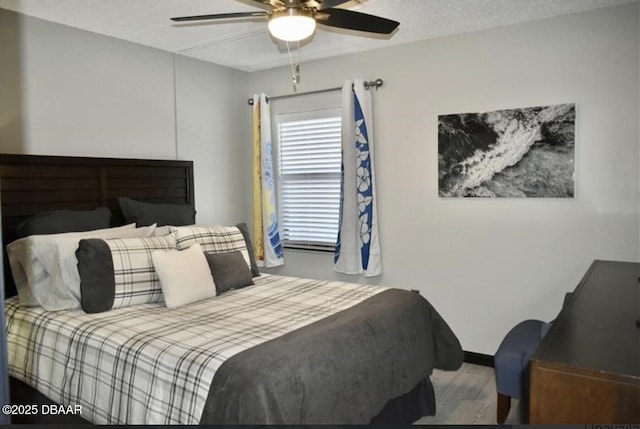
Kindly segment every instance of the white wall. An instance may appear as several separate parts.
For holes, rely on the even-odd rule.
[[[374,281],[389,286],[418,289],[434,304],[459,336],[465,350],[492,355],[509,328],[525,318],[552,320],[559,309],[565,291],[573,290],[593,259],[640,260],[639,169],[639,24],[638,3],[564,17],[438,39],[302,64],[302,91],[339,86],[345,78],[385,79],[385,86],[374,94],[376,165],[384,274]],[[482,200],[438,198],[437,185],[437,116],[443,114],[556,104],[576,102],[576,197],[572,199],[500,199]],[[331,255],[288,251],[285,266],[272,272],[323,278],[344,278],[332,272]],[[252,91],[275,95],[292,92],[287,67],[251,74]],[[316,96],[296,98],[286,109],[274,102],[274,110],[317,108]]]
[[[198,224],[233,224],[243,221],[248,222],[249,200],[244,197],[246,190],[250,185],[250,176],[244,173],[251,170],[249,164],[245,164],[251,153],[250,131],[245,116],[249,110],[244,92],[248,78],[246,73],[213,64],[178,56],[176,68],[177,72],[177,94],[178,154],[179,158],[194,161],[197,214]]]
[[[172,54],[28,17],[23,17],[5,10],[0,10],[3,46],[7,39],[12,38],[13,55],[3,58],[2,73],[11,68],[16,69],[11,81],[1,81],[3,88],[21,88],[13,94],[14,99],[6,100],[2,94],[2,109],[13,108],[19,110],[11,116],[21,119],[22,127],[6,130],[4,124],[0,129],[1,148],[3,152],[55,155],[120,156],[167,158],[175,156]]]
[[[235,167],[247,156],[237,140],[244,132],[238,119],[247,104],[237,95],[249,76],[245,73],[212,64],[192,60],[159,50],[13,13],[0,9],[0,49],[2,56],[0,67],[0,153],[175,159],[195,160],[195,197],[198,222],[233,222],[241,219],[248,210],[245,200],[234,197],[245,189],[243,177]],[[174,88],[174,58],[176,74]]]

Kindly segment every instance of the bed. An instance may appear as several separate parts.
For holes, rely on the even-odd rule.
[[[65,406],[82,405],[82,416],[34,416],[38,422],[83,418],[89,422],[107,424],[337,424],[408,423],[435,412],[434,390],[429,378],[433,368],[456,370],[464,358],[459,342],[437,311],[420,294],[400,289],[307,279],[300,279],[263,274],[252,279],[254,284],[174,309],[157,302],[127,306],[91,315],[80,309],[56,311],[20,306],[5,254],[6,309],[12,402],[24,404],[48,402]],[[0,155],[3,246],[16,239],[16,225],[38,213],[61,209],[88,210],[107,206],[111,212],[112,228],[125,224],[118,198],[125,196],[157,204],[164,203],[194,205],[193,163],[186,161],[142,160],[9,155]]]

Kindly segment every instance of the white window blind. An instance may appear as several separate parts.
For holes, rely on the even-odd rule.
[[[337,238],[339,219],[341,168],[341,113],[339,108],[326,110],[291,114],[277,115],[277,129],[279,172],[279,212],[284,247],[291,247],[315,249],[334,249]]]

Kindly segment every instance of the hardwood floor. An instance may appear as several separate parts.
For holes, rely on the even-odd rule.
[[[414,423],[427,425],[440,424],[496,424],[496,392],[494,370],[488,367],[464,363],[460,369],[454,372],[448,371],[434,370],[432,378],[435,390],[437,411],[436,415],[424,417]],[[513,399],[510,412],[504,424],[520,424],[520,407],[517,399]]]

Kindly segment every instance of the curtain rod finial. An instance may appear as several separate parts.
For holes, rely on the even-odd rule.
[[[377,79],[373,81],[369,81],[364,83],[365,89],[370,89],[371,87],[375,87],[376,91],[379,87],[383,86],[384,81],[380,78]]]

